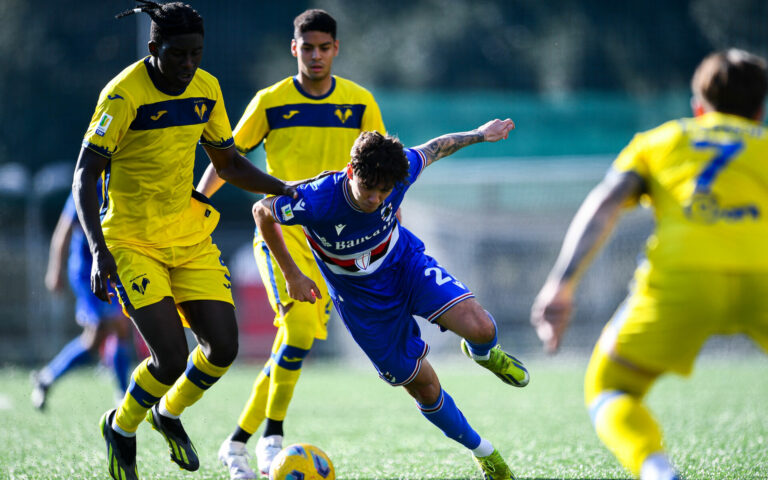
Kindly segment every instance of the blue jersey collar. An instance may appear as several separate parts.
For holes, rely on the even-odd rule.
[[[336,81],[335,76],[331,76],[332,81],[330,89],[324,94],[319,96],[315,96],[310,94],[303,89],[299,81],[299,77],[297,73],[297,75],[293,77],[293,83],[296,89],[304,96],[314,100],[319,100],[324,99],[331,95],[335,91]]]

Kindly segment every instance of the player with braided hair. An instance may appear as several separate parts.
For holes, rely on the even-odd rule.
[[[178,2],[163,4],[139,0],[139,6],[116,17],[145,12],[152,20],[148,56],[125,68],[102,90],[74,171],[73,194],[79,216],[93,256],[90,287],[99,299],[112,303],[107,287],[114,284],[122,305],[149,347],[152,356],[139,364],[132,374],[130,385],[120,406],[104,414],[99,425],[107,445],[109,472],[114,479],[137,479],[135,433],[144,417],[168,442],[172,462],[191,472],[200,466],[197,454],[178,417],[227,371],[237,354],[238,340],[229,273],[211,236],[220,216],[205,196],[193,190],[193,172],[196,144],[200,141],[220,177],[238,187],[258,193],[295,195],[293,187],[259,170],[235,150],[233,136],[217,79],[198,67],[202,59],[204,33],[203,20],[191,6]],[[191,327],[199,345],[190,355],[182,324]],[[102,177],[103,202],[97,203],[97,180]]]

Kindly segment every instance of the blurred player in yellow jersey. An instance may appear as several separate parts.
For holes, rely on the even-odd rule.
[[[124,69],[102,90],[75,168],[73,190],[76,207],[93,256],[90,287],[99,299],[112,302],[107,286],[114,283],[123,306],[149,347],[152,356],[135,369],[120,408],[104,413],[100,427],[107,446],[109,472],[114,479],[129,480],[138,478],[136,463],[136,432],[144,417],[168,442],[171,459],[184,469],[192,471],[199,469],[198,455],[179,418],[184,409],[197,401],[226,371],[237,355],[238,340],[229,273],[211,236],[220,216],[207,199],[192,188],[196,145],[200,142],[221,177],[241,188],[258,193],[293,195],[293,188],[255,168],[236,151],[218,80],[200,68],[204,43],[203,19],[191,6],[178,2],[162,4],[141,0],[138,7],[119,14],[147,13],[152,20],[148,45],[149,55]],[[199,345],[189,354],[181,318],[187,321]],[[103,202],[97,203],[97,178],[103,177]]]
[[[291,52],[298,62],[298,73],[257,92],[234,130],[235,143],[242,152],[248,152],[264,142],[267,172],[283,179],[299,179],[313,176],[325,170],[342,170],[347,163],[352,145],[361,131],[385,131],[379,108],[370,92],[349,80],[331,75],[331,66],[340,46],[336,36],[336,22],[326,11],[314,9],[304,12],[295,18]],[[259,478],[247,462],[246,443],[266,418],[266,425],[255,449],[259,471],[266,476],[273,457],[282,449],[284,419],[301,371],[302,362],[311,349],[315,338],[324,339],[331,306],[327,290],[300,226],[282,226],[282,234],[291,254],[301,267],[321,288],[322,302],[294,302],[288,294],[285,279],[258,231],[254,240],[254,254],[272,306],[276,314],[275,323],[278,329],[273,345],[271,357],[256,380],[250,397],[231,436],[224,441],[218,456],[234,479]],[[197,189],[209,197],[224,183],[209,167]]]
[[[556,351],[569,321],[578,280],[611,230],[622,209],[647,199],[655,211],[656,228],[646,245],[647,259],[638,267],[629,296],[604,329],[592,355],[585,377],[585,400],[599,438],[628,470],[643,480],[667,480],[679,478],[663,448],[661,429],[642,400],[658,376],[669,371],[688,376],[703,344],[711,335],[744,333],[768,351],[768,226],[768,132],[761,124],[767,85],[766,60],[741,50],[733,49],[712,54],[700,63],[692,79],[694,118],[678,119],[637,135],[618,157],[604,180],[590,193],[570,225],[559,256],[533,306],[531,320],[547,351]]]

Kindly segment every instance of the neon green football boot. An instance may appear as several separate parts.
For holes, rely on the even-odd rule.
[[[102,435],[106,443],[108,455],[108,469],[111,477],[115,480],[139,480],[136,464],[136,437],[125,437],[115,432],[111,426],[112,421],[116,412],[116,408],[106,412],[101,418],[99,424]]]
[[[474,461],[476,462],[482,471],[484,480],[515,480],[514,476],[498,450],[494,449],[490,456],[480,457],[473,456]]]
[[[180,420],[168,418],[163,416],[159,413],[157,405],[155,405],[147,411],[146,419],[152,426],[152,428],[159,432],[164,437],[168,444],[170,452],[170,459],[177,464],[180,468],[190,471],[196,471],[199,467],[199,461],[197,451],[185,431]]]
[[[499,345],[497,345],[489,351],[490,358],[486,360],[478,360],[473,358],[466,340],[462,339],[461,344],[461,349],[466,356],[472,359],[477,363],[492,372],[505,383],[518,387],[524,387],[529,383],[530,377],[528,371],[519,360],[503,351]]]

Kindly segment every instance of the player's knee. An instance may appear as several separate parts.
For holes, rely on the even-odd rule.
[[[496,337],[496,327],[494,323],[486,313],[481,310],[480,312],[472,311],[467,318],[468,333],[466,337],[470,342],[482,344],[490,342]]]
[[[163,354],[154,354],[152,363],[154,364],[153,375],[162,383],[171,384],[179,377],[183,374],[186,368],[187,358],[183,352],[169,353],[167,352]]]
[[[236,358],[239,350],[239,344],[236,337],[226,341],[216,341],[209,343],[207,351],[203,352],[208,360],[213,364],[217,366],[228,366],[232,364]]]
[[[439,382],[429,382],[421,383],[413,382],[404,386],[410,395],[421,405],[432,405],[439,399],[441,388]]]

